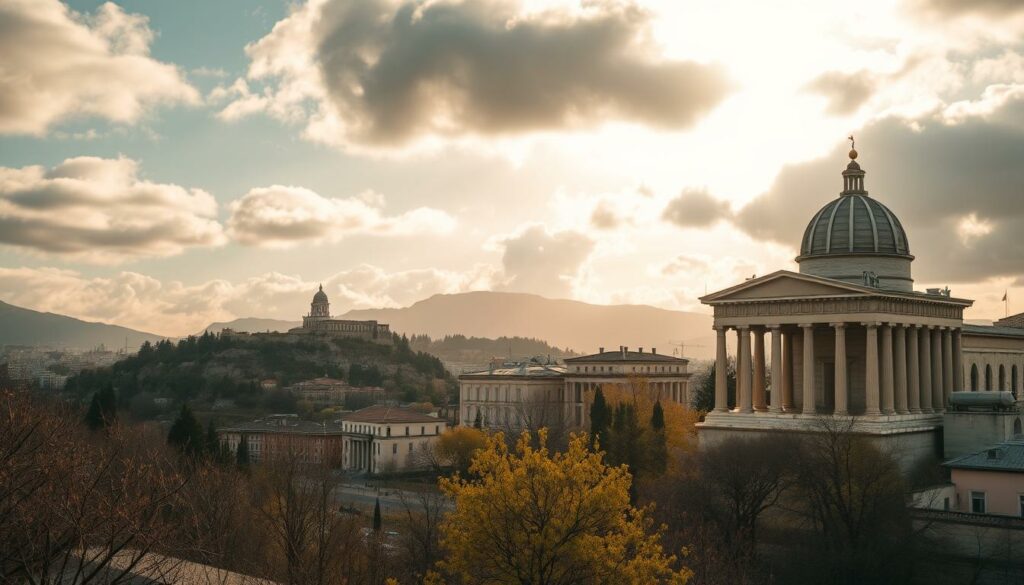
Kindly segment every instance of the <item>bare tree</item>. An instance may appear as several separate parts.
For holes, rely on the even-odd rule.
[[[419,583],[441,557],[440,542],[440,526],[446,512],[451,506],[450,500],[437,491],[432,489],[414,492],[398,491],[402,508],[398,523],[398,529],[400,536],[398,544],[398,556],[400,560],[402,581],[410,583]]]
[[[120,583],[132,578],[133,573],[162,574],[173,572],[175,560],[164,553],[175,553],[175,526],[164,513],[188,479],[176,470],[162,443],[138,430],[115,426],[97,435],[84,430],[78,413],[64,406],[44,403],[24,394],[4,391],[0,397],[0,554],[0,580],[30,583]]]

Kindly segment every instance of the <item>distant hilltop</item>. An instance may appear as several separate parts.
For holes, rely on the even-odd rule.
[[[584,353],[594,353],[601,347],[616,347],[621,346],[656,348],[662,353],[672,355],[682,341],[685,357],[704,359],[712,357],[715,348],[711,316],[706,314],[667,310],[644,305],[598,305],[563,299],[550,299],[533,294],[480,291],[467,293],[435,295],[405,308],[352,310],[342,316],[347,319],[374,320],[390,324],[392,330],[409,335],[424,334],[437,338],[454,334],[493,338],[505,336],[541,339],[552,345]]]
[[[110,349],[124,348],[127,343],[128,351],[136,351],[145,341],[154,342],[161,340],[163,336],[119,326],[95,322],[89,322],[59,314],[40,312],[16,306],[0,301],[0,345],[17,345],[48,346],[58,348],[90,349],[102,345]]]

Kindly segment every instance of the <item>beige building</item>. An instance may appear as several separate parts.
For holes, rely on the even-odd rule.
[[[345,415],[339,423],[344,436],[344,449],[343,466],[345,470],[360,473],[377,474],[426,470],[428,462],[427,452],[440,435],[445,432],[448,424],[442,419],[406,408],[386,405],[375,405]]]
[[[657,353],[656,349],[631,351],[625,346],[612,351],[599,350],[597,354],[565,359],[565,365],[527,363],[460,375],[460,420],[463,425],[473,425],[479,415],[482,425],[489,428],[515,429],[563,426],[577,429],[588,425],[589,405],[597,388],[607,385],[629,386],[638,378],[643,379],[652,399],[689,404],[689,383],[688,360]]]
[[[990,381],[1004,371],[1003,384],[1013,384],[1017,364],[1024,365],[1024,328],[964,326],[963,312],[973,301],[952,296],[948,289],[913,290],[912,261],[907,235],[894,213],[867,193],[856,151],[851,151],[840,196],[814,214],[801,239],[798,273],[781,270],[702,297],[702,302],[713,307],[717,336],[715,408],[700,426],[701,443],[712,443],[725,437],[783,431],[809,431],[820,427],[821,415],[849,416],[855,432],[872,435],[901,453],[907,463],[939,456],[936,436],[951,392],[965,388],[976,366],[993,370]],[[728,404],[726,380],[728,336],[736,336],[737,404]]]
[[[947,461],[944,465],[950,469],[952,483],[956,494],[955,509],[962,512],[1008,516],[1024,518],[1024,439],[1006,442]]]

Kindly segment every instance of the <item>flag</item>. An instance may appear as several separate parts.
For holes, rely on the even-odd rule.
[[[1006,302],[1008,300],[1007,293],[1008,292],[1004,291],[1004,295],[1002,299],[1000,299],[1004,302]]]

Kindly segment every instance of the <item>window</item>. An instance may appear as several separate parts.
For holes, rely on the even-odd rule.
[[[986,501],[985,492],[977,491],[970,491],[971,505],[971,512],[974,513],[982,514],[986,513]]]
[[[438,434],[439,434],[439,425],[435,425],[435,435]]]
[[[425,435],[425,425],[422,425],[421,428],[421,435]]]
[[[391,435],[391,429],[389,425],[387,428],[387,436],[390,437]]]
[[[409,428],[411,427],[407,426],[405,428],[405,434],[407,437],[410,433]]]
[[[397,443],[394,443],[393,446],[393,454],[397,454]]]

